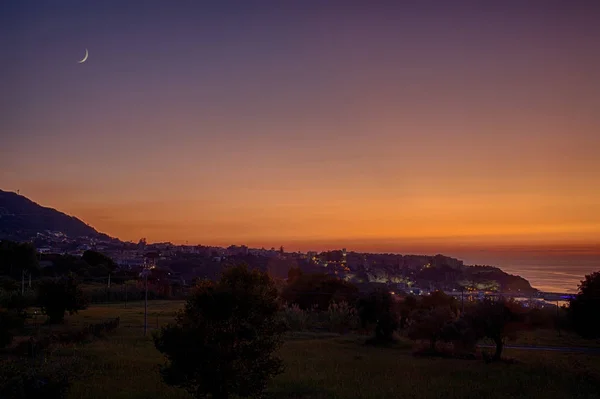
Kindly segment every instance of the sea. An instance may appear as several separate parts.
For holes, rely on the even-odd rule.
[[[509,274],[518,275],[528,280],[533,287],[545,292],[568,293],[577,293],[579,285],[585,276],[600,270],[600,254],[553,254],[532,252],[534,253],[488,253],[466,254],[462,257],[456,256],[469,266],[474,264],[496,266]]]

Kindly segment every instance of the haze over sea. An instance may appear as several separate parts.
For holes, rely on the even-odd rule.
[[[481,264],[497,266],[509,274],[519,275],[528,280],[534,288],[548,292],[554,292],[573,293],[577,292],[577,288],[584,276],[600,270],[600,254],[568,254],[528,253],[487,253],[483,252],[479,254],[466,254],[459,258],[464,260],[466,265]]]

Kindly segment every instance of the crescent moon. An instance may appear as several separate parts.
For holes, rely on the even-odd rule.
[[[87,59],[89,54],[87,48],[85,50],[85,55],[83,59],[77,62],[80,63],[84,63]]]

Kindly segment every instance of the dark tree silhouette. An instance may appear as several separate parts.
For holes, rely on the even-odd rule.
[[[155,347],[167,357],[167,364],[162,370],[163,379],[169,384],[184,388],[199,399],[209,394],[216,399],[225,399],[231,395],[256,396],[263,392],[269,379],[282,371],[282,361],[272,354],[281,344],[285,326],[277,315],[279,309],[276,287],[268,275],[256,270],[250,271],[244,266],[237,266],[226,270],[218,282],[204,281],[199,283],[183,310],[178,315],[175,322],[163,328],[154,337]]]
[[[416,297],[412,295],[407,295],[409,296],[405,297],[400,306],[400,329],[404,329],[410,319],[411,313],[416,309],[418,305],[418,301]]]
[[[438,306],[436,307],[420,309],[411,314],[412,323],[408,331],[408,337],[416,341],[419,340],[428,340],[430,344],[430,350],[435,351],[437,342],[443,337],[444,330],[448,324],[452,322],[456,317],[452,310],[449,306]]]
[[[568,314],[574,330],[580,335],[587,339],[595,339],[600,338],[600,271],[586,276],[579,286],[579,291],[575,298],[570,301],[570,305],[568,309]]]
[[[355,303],[359,294],[358,288],[352,284],[332,276],[320,273],[310,274],[304,274],[300,273],[291,284],[284,289],[281,295],[284,300],[290,304],[295,303],[302,309],[306,310],[315,307],[319,310],[327,310],[329,306],[332,302],[339,302]]]
[[[292,284],[297,280],[303,275],[301,268],[297,267],[293,267],[288,270],[288,275],[287,282],[288,284]]]
[[[23,273],[28,274],[38,273],[39,265],[37,253],[35,249],[31,244],[25,243],[18,243],[5,240],[0,242],[0,275],[8,276],[20,281],[22,277]]]
[[[0,348],[3,348],[11,344],[14,336],[15,331],[23,327],[26,318],[26,314],[23,307],[19,303],[9,299],[9,302],[0,306]]]
[[[492,360],[500,360],[506,339],[515,339],[519,331],[529,328],[526,322],[526,311],[520,304],[513,300],[498,300],[486,299],[475,306],[467,317],[476,334],[481,337],[486,337],[492,339],[497,347]]]
[[[48,317],[48,324],[61,323],[64,319],[65,312],[69,312],[69,314],[73,314],[87,307],[88,301],[75,278],[71,276],[55,279],[50,279],[42,281],[38,286],[38,296],[37,301],[42,310]]]
[[[114,271],[116,269],[116,265],[114,261],[109,257],[99,252],[91,250],[88,250],[83,253],[82,260],[86,262],[89,265],[93,267],[103,266],[110,271]]]
[[[457,300],[453,297],[448,295],[441,291],[434,291],[429,295],[425,296],[421,299],[420,306],[425,309],[432,309],[442,307],[448,307],[454,311],[456,311],[458,304]]]
[[[375,323],[375,339],[369,342],[378,343],[384,343],[393,341],[393,333],[398,327],[398,315],[396,311],[396,304],[392,295],[387,290],[375,290],[357,301],[358,312],[363,328],[371,323]]]

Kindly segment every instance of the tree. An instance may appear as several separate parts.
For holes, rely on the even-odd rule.
[[[288,284],[292,284],[293,283],[300,278],[303,274],[303,273],[300,267],[293,267],[288,270],[288,276],[287,280]]]
[[[416,340],[428,340],[430,343],[430,350],[435,352],[436,343],[443,338],[445,330],[448,324],[456,320],[458,315],[457,302],[455,298],[446,294],[441,291],[436,291],[424,297],[417,303],[417,309],[415,309],[414,300],[408,303],[414,309],[409,316],[412,322],[408,331],[409,338]]]
[[[18,243],[11,241],[4,240],[0,242],[0,274],[3,275],[8,276],[20,281],[25,274],[29,274],[36,273],[39,269],[39,264],[37,252],[31,244],[27,243]]]
[[[0,296],[0,349],[10,345],[12,342],[15,331],[23,327],[26,317],[26,309],[28,305],[27,300],[21,295],[14,292],[6,292],[4,295]]]
[[[363,328],[370,323],[375,323],[375,338],[373,342],[384,343],[393,341],[393,333],[398,327],[398,318],[395,301],[392,295],[387,290],[375,290],[359,300],[357,304],[358,312]]]
[[[506,339],[514,339],[520,330],[528,328],[526,322],[526,311],[520,304],[513,300],[494,300],[486,298],[477,305],[467,317],[476,334],[481,337],[486,337],[492,339],[496,346],[496,350],[492,360],[500,360]]]
[[[17,309],[9,309],[0,307],[0,349],[9,346],[12,342],[14,335],[15,330],[23,327],[25,319],[25,313]]]
[[[435,352],[436,344],[443,336],[444,330],[448,324],[452,322],[455,318],[455,315],[449,306],[440,306],[427,309],[420,309],[416,311],[411,315],[412,323],[408,331],[409,338],[415,340],[428,340],[430,343],[430,350]]]
[[[78,283],[72,276],[55,279],[49,279],[41,282],[38,286],[38,303],[42,310],[48,317],[48,323],[53,324],[62,322],[66,311],[68,311],[70,315],[86,308],[88,301],[80,287],[79,288]]]
[[[272,354],[281,344],[285,326],[278,316],[279,305],[275,285],[268,275],[257,270],[249,271],[245,265],[226,269],[218,282],[204,281],[199,283],[187,302],[184,310],[178,313],[175,322],[163,327],[153,338],[157,349],[166,356],[167,362],[161,372],[164,380],[169,384],[184,388],[196,397],[201,398],[209,394],[215,399],[226,399],[231,395],[248,396],[258,395],[263,392],[269,379],[283,371],[282,361]]]
[[[7,276],[1,276],[0,279],[0,289],[1,289],[7,292],[15,291],[19,289],[19,282],[12,278]]]
[[[99,252],[91,250],[86,250],[82,256],[82,260],[92,267],[104,266],[110,273],[116,269],[116,265],[114,261],[109,257]]]
[[[451,310],[456,311],[458,307],[458,303],[456,298],[448,295],[441,291],[435,291],[428,295],[423,297],[421,301],[421,307],[425,309],[432,309],[442,307],[449,307]]]
[[[400,328],[403,329],[407,324],[410,318],[411,313],[416,309],[418,305],[418,301],[416,297],[412,295],[407,295],[404,299],[400,307]]]
[[[301,309],[306,310],[311,309],[315,307],[319,310],[326,311],[332,302],[339,302],[355,303],[359,294],[358,288],[352,284],[332,276],[321,273],[313,274],[299,274],[295,280],[284,289],[281,295],[284,300],[291,304],[297,304]]]
[[[454,347],[454,352],[475,354],[478,340],[481,338],[473,328],[469,320],[464,317],[461,317],[448,323],[442,328],[441,339],[447,342],[452,342]]]
[[[587,339],[593,339],[600,338],[600,271],[585,276],[579,287],[578,293],[575,298],[571,300],[568,310],[569,317],[574,329],[578,334]]]

